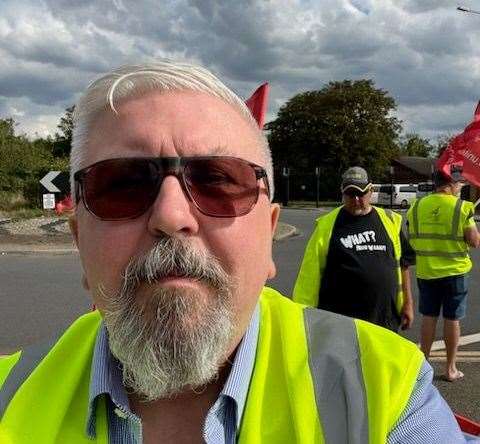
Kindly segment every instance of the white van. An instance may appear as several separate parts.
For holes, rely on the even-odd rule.
[[[381,185],[379,184],[372,184],[372,189],[371,204],[376,205],[378,204],[378,200],[379,192]]]
[[[389,206],[392,202],[394,206],[399,206],[403,208],[409,207],[412,202],[417,198],[417,184],[393,184],[393,198],[392,195],[392,184],[383,184],[380,188],[378,196],[378,204],[385,206]]]
[[[423,182],[418,184],[417,189],[417,198],[420,198],[433,192],[434,190],[434,184],[431,182]]]

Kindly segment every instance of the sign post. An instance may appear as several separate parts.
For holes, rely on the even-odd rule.
[[[319,206],[319,197],[320,179],[320,167],[316,167],[315,169],[316,183],[316,208],[320,207]]]
[[[288,167],[284,167],[282,171],[282,174],[284,178],[285,182],[285,188],[283,205],[286,206],[288,206],[289,198],[289,178],[290,172]]]
[[[50,171],[40,179],[41,191],[43,206],[44,209],[55,209],[57,201],[64,199],[70,192],[69,173],[62,171]]]
[[[392,164],[390,167],[391,190],[390,188],[390,208],[393,209],[393,199],[394,185],[393,187],[394,179],[394,168]]]

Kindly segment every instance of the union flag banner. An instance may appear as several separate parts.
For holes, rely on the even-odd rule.
[[[257,122],[260,129],[262,129],[264,125],[268,102],[269,85],[268,83],[264,83],[254,92],[250,98],[245,101],[246,104],[253,116]]]
[[[473,121],[465,128],[463,132],[454,137],[437,161],[437,168],[449,176],[452,169],[459,168],[462,170],[462,176],[469,182],[480,187],[480,101],[476,108]]]

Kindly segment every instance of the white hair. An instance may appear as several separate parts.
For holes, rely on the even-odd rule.
[[[271,199],[273,199],[274,188],[272,158],[267,139],[255,121],[243,100],[209,71],[196,65],[165,60],[137,65],[125,65],[108,73],[91,83],[76,105],[74,113],[74,126],[72,138],[72,147],[70,159],[71,189],[75,198],[75,188],[73,178],[74,173],[85,166],[86,152],[89,136],[90,127],[98,114],[109,109],[116,113],[115,104],[122,100],[140,95],[149,91],[193,91],[206,93],[222,100],[234,107],[257,132],[265,163],[264,167],[267,173]]]

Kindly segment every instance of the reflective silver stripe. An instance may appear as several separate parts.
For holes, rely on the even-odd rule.
[[[358,340],[355,325],[353,319],[316,309],[305,308],[304,315],[309,357],[309,363],[312,376],[318,413],[322,425],[325,441],[330,444],[359,443],[363,444],[369,442],[368,420],[368,413],[365,388],[360,359]]]
[[[418,235],[419,230],[418,213],[418,205],[419,203],[422,198],[415,200],[413,206],[412,211],[413,227],[413,233],[416,235]]]
[[[420,233],[418,234],[412,234],[410,235],[410,239],[423,239],[444,240],[464,241],[464,238],[461,236],[453,236],[450,234],[446,234],[424,233]]]
[[[2,417],[8,405],[19,388],[41,361],[48,353],[53,346],[57,339],[58,338],[40,346],[33,346],[25,348],[22,352],[18,362],[16,364],[11,371],[2,387],[0,389],[0,418]]]
[[[459,222],[460,220],[461,209],[463,201],[459,198],[458,198],[455,206],[453,218],[452,223],[452,229],[451,234],[452,238],[457,237],[458,235]]]
[[[454,252],[432,251],[420,251],[416,250],[415,252],[417,256],[443,257],[453,258],[460,257],[468,257],[468,252]]]

